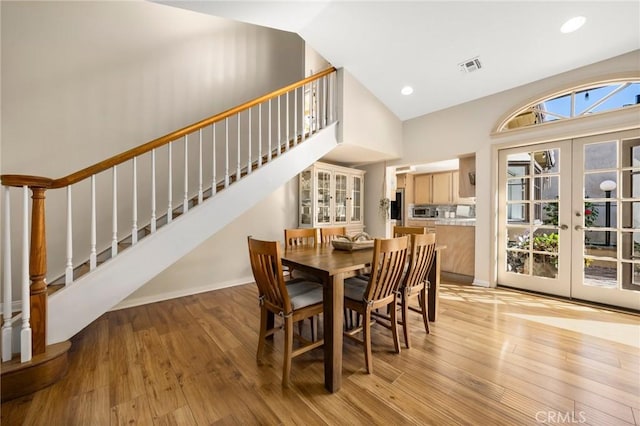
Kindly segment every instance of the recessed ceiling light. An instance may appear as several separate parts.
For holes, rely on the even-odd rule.
[[[401,89],[401,93],[404,95],[409,95],[413,93],[413,88],[410,86],[406,86]]]
[[[575,31],[582,27],[586,21],[586,18],[583,16],[579,16],[572,18],[567,21],[561,26],[560,31],[563,33],[570,33]]]

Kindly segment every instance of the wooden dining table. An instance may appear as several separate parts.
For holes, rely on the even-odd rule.
[[[283,265],[312,274],[321,279],[323,284],[324,356],[325,388],[330,392],[336,392],[340,389],[342,380],[343,314],[344,278],[353,275],[371,264],[373,255],[373,248],[348,251],[335,249],[330,245],[325,244],[317,247],[298,247],[285,249],[282,259]],[[445,247],[437,247],[433,266],[428,277],[430,284],[428,295],[429,321],[436,321],[438,305],[438,290],[440,282],[440,252]]]

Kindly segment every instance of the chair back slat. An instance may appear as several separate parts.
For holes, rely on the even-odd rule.
[[[374,301],[383,300],[393,295],[399,286],[405,266],[408,241],[408,237],[402,237],[387,239],[375,239],[371,273],[368,285],[364,295],[365,301]]]
[[[339,236],[343,236],[347,235],[346,228],[344,225],[339,227],[324,227],[320,228],[321,240],[321,244],[327,244]]]
[[[427,234],[427,227],[420,227],[398,226],[393,226],[393,236],[395,237],[406,236],[404,235]]]
[[[411,252],[409,266],[402,283],[402,287],[407,288],[411,288],[417,286],[425,281],[432,266],[435,253],[436,241],[436,234],[431,233],[429,234],[415,234],[411,235]]]
[[[284,232],[285,244],[285,248],[291,248],[305,246],[317,247],[319,241],[318,228],[300,228],[298,229],[285,229]]]
[[[279,241],[263,241],[254,239],[249,237],[248,242],[251,266],[255,281],[261,298],[274,309],[279,310],[284,314],[290,313],[292,310],[284,278],[281,260],[281,249]]]

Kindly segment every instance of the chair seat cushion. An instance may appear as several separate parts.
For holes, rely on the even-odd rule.
[[[291,298],[295,296],[318,288],[322,289],[322,285],[318,283],[308,281],[303,279],[297,278],[298,279],[293,279],[286,282],[287,290]]]
[[[345,280],[344,287],[344,296],[347,298],[358,301],[362,301],[364,294],[369,282],[358,277],[352,277]]]
[[[296,310],[303,308],[323,302],[323,291],[321,285],[320,287],[296,295],[291,297],[291,301],[292,309]]]

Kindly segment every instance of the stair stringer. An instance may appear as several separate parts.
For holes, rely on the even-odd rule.
[[[250,208],[337,146],[336,129],[337,123],[328,126],[304,142],[259,168],[158,230],[74,282],[50,296],[48,302],[47,317],[48,321],[47,344],[62,342],[70,338],[179,259],[187,254]]]

